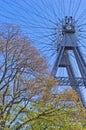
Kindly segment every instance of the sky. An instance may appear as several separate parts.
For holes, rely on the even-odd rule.
[[[14,24],[20,26],[24,33],[27,35],[34,45],[47,60],[49,64],[51,71],[55,62],[57,54],[57,49],[59,40],[61,37],[60,38],[61,33],[62,21],[62,19],[63,21],[65,16],[73,16],[73,17],[76,22],[75,24],[76,28],[76,34],[78,38],[78,44],[81,50],[82,50],[82,54],[85,60],[86,58],[85,54],[86,52],[86,47],[85,42],[86,42],[85,38],[86,28],[86,9],[85,4],[86,6],[86,0],[0,0],[0,6],[1,4],[0,11],[0,23],[9,23]],[[59,68],[58,72],[58,76],[59,74],[62,76],[67,76],[67,72],[66,72],[65,68]],[[72,56],[72,60],[76,66],[75,68],[75,72],[78,76],[79,74],[77,70],[76,72],[77,65],[73,55],[70,53]],[[81,31],[83,32],[79,32],[79,28]],[[84,24],[83,25],[83,26],[80,25]]]
[[[86,9],[85,11],[86,0],[0,0],[0,6],[1,4],[0,11],[0,23],[9,23],[14,24],[20,26],[25,34],[27,34],[32,42],[36,47],[36,48],[40,50],[41,54],[43,54],[46,58],[48,61],[50,66],[52,67],[54,64],[57,54],[57,49],[59,37],[61,30],[62,20],[63,20],[65,16],[73,16],[73,18],[77,21],[78,21],[76,26],[80,26],[82,24],[84,24],[80,29],[82,28],[82,34],[80,34],[78,30],[79,30],[78,27],[76,27],[76,34],[79,38],[80,42],[78,43],[82,51],[83,49],[83,55],[85,59],[85,42],[86,24]],[[61,68],[63,69],[62,76],[65,70],[65,69]],[[67,75],[66,72],[65,75]],[[61,74],[60,71],[59,73]]]
[[[61,26],[64,20],[65,16],[73,16],[73,17],[75,21],[76,33],[77,41],[79,46],[82,51],[82,55],[83,55],[85,62],[86,60],[86,43],[85,45],[86,39],[86,14],[86,0],[0,0],[0,6],[1,4],[0,11],[0,23],[9,23],[20,26],[25,34],[28,35],[28,36],[37,49],[39,50],[41,54],[45,56],[50,66],[50,70],[51,69],[55,62],[57,54],[57,48],[59,40],[61,37]],[[59,68],[58,73],[58,75],[63,76],[67,76],[67,72],[66,72],[65,68]],[[79,74],[76,62],[75,61],[73,54],[71,59],[73,63],[74,65],[75,63],[75,71],[78,76]],[[76,69],[77,67],[77,71]]]

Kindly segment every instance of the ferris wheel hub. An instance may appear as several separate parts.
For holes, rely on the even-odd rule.
[[[62,34],[67,33],[75,33],[74,20],[72,17],[72,16],[67,17],[69,16],[65,16],[65,18],[63,22],[62,29]]]

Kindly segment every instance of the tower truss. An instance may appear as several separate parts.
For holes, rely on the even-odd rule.
[[[59,85],[64,85],[62,86],[68,85],[68,86],[70,85],[78,94],[80,98],[83,103],[83,104],[86,108],[86,97],[83,95],[82,90],[86,90],[85,85],[86,87],[86,65],[83,58],[79,48],[77,42],[76,30],[74,24],[74,20],[71,15],[70,17],[69,15],[69,17],[65,16],[65,19],[62,26],[62,39],[59,41],[59,45],[57,49],[58,49],[58,54],[53,68],[52,71],[51,75],[59,82]],[[71,59],[69,53],[69,51],[72,51],[75,57],[80,73],[80,75],[76,76],[76,75],[73,68],[74,64],[71,63]],[[65,67],[67,71],[68,75],[68,77],[57,77],[56,74],[58,70],[59,67]]]

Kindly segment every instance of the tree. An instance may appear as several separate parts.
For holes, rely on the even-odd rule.
[[[63,94],[57,95],[56,99],[51,103],[50,104],[50,100],[44,104],[45,103],[41,100],[38,104],[32,104],[32,108],[29,111],[27,107],[24,112],[25,112],[25,116],[20,118],[20,119],[22,122],[21,124],[17,126],[15,130],[21,129],[34,130],[66,130],[83,130],[81,129],[85,130],[86,128],[86,111],[83,107],[81,103],[78,99],[78,97],[76,93],[71,89],[71,90]]]
[[[23,110],[28,104],[33,96],[37,94],[40,90],[35,89],[33,84],[35,83],[31,81],[37,78],[44,76],[46,73],[47,65],[45,61],[34,47],[32,46],[30,41],[27,36],[24,35],[19,27],[9,24],[5,24],[0,26],[0,60],[1,58],[0,65],[0,129],[10,129],[11,124],[15,123],[19,116],[22,112]],[[23,106],[22,108],[18,107],[19,104],[22,104]],[[12,116],[13,114],[13,118]]]

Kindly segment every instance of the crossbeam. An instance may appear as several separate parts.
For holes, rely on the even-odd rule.
[[[76,87],[80,86],[84,86],[84,79],[86,82],[86,78],[79,78],[81,77],[74,78],[74,82],[73,79],[68,78],[70,77],[55,77],[56,81],[58,82],[60,86],[76,86]],[[72,83],[70,83],[70,79],[71,81],[72,80]],[[75,81],[76,81],[76,82],[75,83]]]

